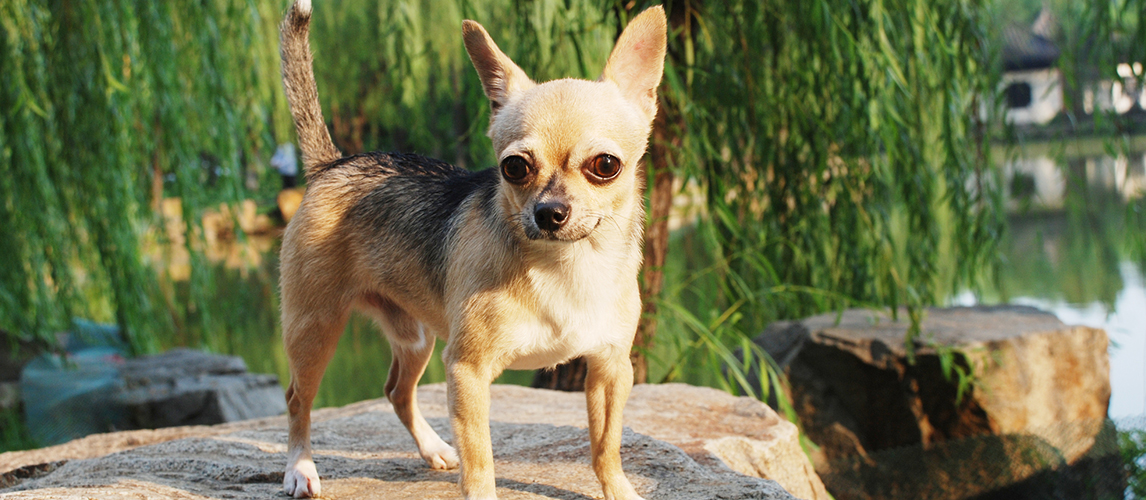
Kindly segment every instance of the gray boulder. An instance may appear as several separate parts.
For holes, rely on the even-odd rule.
[[[125,360],[118,350],[105,347],[83,348],[65,357],[53,354],[44,354],[29,362],[22,370],[20,392],[30,433],[41,444],[57,444],[90,434],[119,430],[223,423],[282,414],[286,409],[283,391],[276,376],[247,373],[245,364],[241,358],[180,349],[157,355]]]
[[[284,394],[277,377],[273,375],[247,373],[246,363],[240,357],[211,354],[187,349],[175,349],[166,353],[127,360],[119,370],[124,384],[115,397],[117,402],[127,408],[133,428],[156,428],[186,425],[208,425],[278,415],[286,411]]]

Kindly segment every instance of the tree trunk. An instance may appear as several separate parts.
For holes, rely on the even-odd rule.
[[[668,222],[672,206],[673,186],[675,177],[669,155],[680,146],[680,118],[668,117],[675,114],[663,101],[653,125],[650,163],[646,167],[646,182],[652,182],[645,237],[644,259],[641,277],[642,314],[631,355],[634,371],[634,383],[647,383],[648,371],[646,352],[652,347],[657,325],[657,301],[663,286],[663,269],[667,255],[669,234]],[[670,119],[676,122],[677,127],[670,126]]]

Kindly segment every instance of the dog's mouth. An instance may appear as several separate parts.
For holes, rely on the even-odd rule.
[[[576,224],[572,223],[566,224],[559,228],[551,230],[538,227],[535,223],[528,223],[522,224],[524,231],[526,237],[533,241],[549,241],[570,243],[582,240],[586,238],[594,232],[601,222],[603,218],[598,217],[592,223]]]

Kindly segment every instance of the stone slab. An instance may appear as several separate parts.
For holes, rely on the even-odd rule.
[[[279,496],[285,461],[286,430],[278,425],[206,437],[182,439],[123,451],[100,457],[62,462],[0,491],[0,498],[137,498],[142,497],[260,499]],[[431,471],[416,453],[413,442],[393,413],[375,410],[327,420],[316,425],[313,439],[317,464],[324,481],[324,498],[406,499],[458,498],[457,471]],[[590,465],[587,430],[575,427],[494,422],[492,428],[499,498],[508,499],[589,499],[601,497],[600,487]],[[626,473],[638,491],[647,499],[788,499],[793,497],[772,481],[748,477],[729,471],[716,471],[698,464],[672,445],[626,430],[623,438],[622,457]],[[430,423],[449,441],[448,421],[435,417]]]
[[[713,389],[676,384],[635,386],[627,407],[625,424],[636,431],[681,447],[685,455],[697,466],[719,477],[738,477],[734,472],[777,480],[797,497],[808,499],[826,498],[822,483],[800,449],[796,427],[776,415],[769,407],[749,398],[738,398]],[[94,435],[48,449],[0,454],[0,473],[44,463],[97,457],[183,438],[250,439],[250,432],[261,433],[256,441],[281,452],[285,442],[285,417],[277,417],[212,426],[192,426]],[[584,395],[514,386],[495,385],[491,390],[491,420],[498,424],[573,426],[582,429],[587,426]],[[321,447],[318,431],[329,423],[368,414],[388,415],[376,418],[378,423],[362,426],[363,435],[350,438],[362,441],[339,453],[373,453],[380,444],[376,437],[387,425],[398,429],[381,447],[405,454],[415,465],[422,462],[413,451],[413,441],[399,424],[389,403],[381,399],[357,403],[340,408],[327,408],[314,411],[316,446]],[[444,383],[419,387],[420,408],[446,434],[446,391]],[[498,451],[502,444],[494,445],[499,456],[513,452],[513,446]],[[280,477],[285,458],[270,469]],[[538,478],[553,475],[541,469]],[[591,491],[600,491],[593,478]],[[587,467],[586,455],[579,459]],[[623,455],[628,471],[629,458]],[[498,464],[499,478],[504,477]],[[587,446],[587,440],[577,446]]]

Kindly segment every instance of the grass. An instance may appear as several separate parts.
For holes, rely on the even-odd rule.
[[[0,410],[0,453],[25,450],[38,448],[39,446],[31,436],[27,427],[24,423],[21,413],[18,408],[10,408],[8,409]]]

